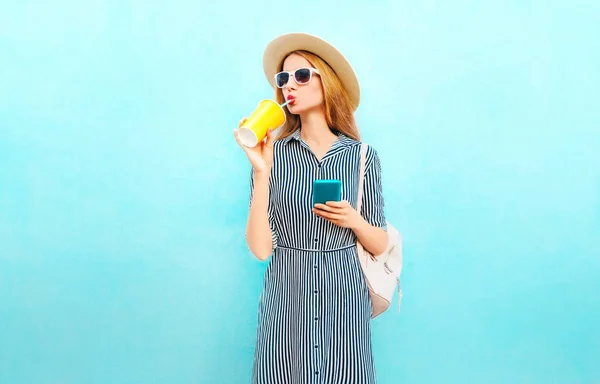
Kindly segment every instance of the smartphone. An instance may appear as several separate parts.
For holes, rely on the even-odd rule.
[[[318,203],[324,204],[328,201],[341,201],[341,192],[342,187],[341,180],[333,179],[322,179],[318,180],[313,180],[313,206]]]

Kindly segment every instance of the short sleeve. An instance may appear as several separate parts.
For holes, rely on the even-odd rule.
[[[384,201],[382,185],[382,169],[380,159],[376,150],[369,146],[366,154],[363,196],[361,210],[361,214],[369,224],[383,229],[387,231],[387,224],[384,209]]]
[[[272,196],[271,192],[272,186],[272,180],[270,177],[269,186],[269,194],[268,211],[268,215],[269,225],[271,230],[272,246],[274,250],[277,246],[278,242],[278,236],[275,224],[274,205],[272,201]],[[250,175],[250,195],[249,208],[250,208],[252,201],[254,186],[254,174],[251,168]]]

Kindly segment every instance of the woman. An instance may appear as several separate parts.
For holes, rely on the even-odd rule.
[[[370,147],[367,151],[362,212],[356,212],[360,141],[353,114],[360,101],[358,81],[351,67],[341,53],[326,42],[314,36],[294,33],[278,37],[268,45],[263,58],[264,69],[268,79],[275,88],[277,101],[292,100],[286,107],[286,121],[276,141],[270,131],[265,141],[253,148],[242,146],[236,129],[234,136],[252,164],[251,185],[251,200],[246,232],[247,243],[252,253],[262,261],[273,255],[266,271],[258,313],[258,326],[252,382],[270,384],[331,383],[376,383],[371,343],[370,320],[372,312],[368,288],[357,257],[356,243],[357,238],[370,253],[378,256],[385,250],[387,238],[382,191],[380,161],[376,151]],[[312,184],[314,179],[340,179],[342,183],[342,201],[312,206]]]

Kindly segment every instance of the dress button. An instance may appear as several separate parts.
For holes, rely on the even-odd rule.
[[[316,238],[314,240],[316,244],[318,241],[318,239]]]
[[[318,349],[318,345],[315,345],[315,349]]]
[[[315,295],[317,292],[318,294],[318,290],[314,290]]]
[[[319,318],[318,317],[314,317],[314,320],[317,321],[318,321]]]

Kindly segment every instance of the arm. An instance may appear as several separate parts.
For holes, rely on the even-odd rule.
[[[272,223],[270,219],[269,209],[270,169],[260,172],[252,172],[251,177],[251,190],[250,207],[246,230],[246,240],[249,247],[254,256],[263,261],[267,259],[271,254],[276,245],[276,233],[271,227]]]
[[[339,226],[352,229],[358,240],[368,252],[375,256],[379,256],[386,250],[388,241],[387,224],[384,214],[384,206],[381,179],[381,170],[378,156],[374,150],[370,149],[367,154],[363,196],[361,206],[361,212],[357,212],[346,200],[339,202],[332,201],[325,204],[316,204],[313,208],[314,213]]]
[[[387,247],[388,238],[387,229],[387,224],[384,212],[384,202],[381,175],[381,165],[379,157],[375,149],[369,147],[367,153],[365,168],[365,173],[363,195],[360,218],[352,228],[358,239],[366,250],[375,256],[381,255]]]
[[[355,226],[352,229],[356,235],[358,240],[368,252],[375,256],[381,255],[387,249],[388,236],[387,232],[382,228],[369,224],[364,218]]]

